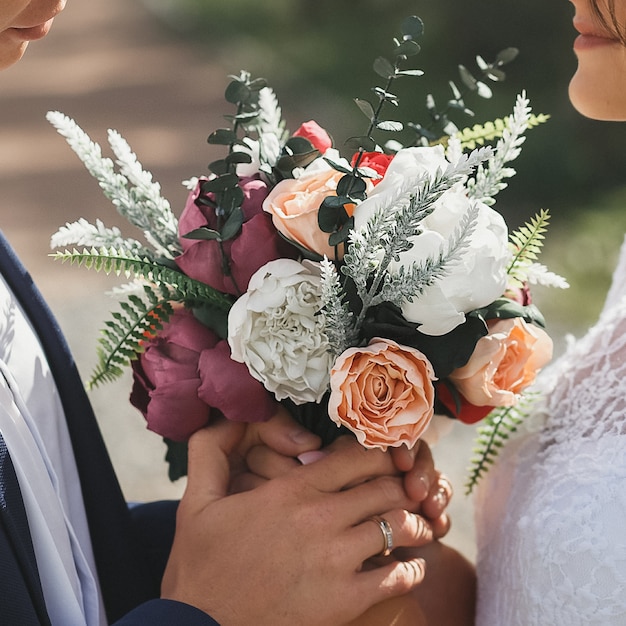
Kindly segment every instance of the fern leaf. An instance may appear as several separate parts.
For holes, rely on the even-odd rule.
[[[51,255],[54,259],[110,274],[110,273],[130,275],[161,285],[175,292],[176,296],[172,300],[183,302],[191,301],[198,302],[205,302],[224,310],[229,310],[233,300],[228,296],[199,281],[194,280],[177,270],[145,257],[138,257],[127,250],[105,249],[93,249],[59,251]]]
[[[482,124],[478,124],[462,129],[455,134],[455,138],[459,140],[463,149],[473,150],[477,147],[493,141],[502,137],[504,132],[508,125],[508,119],[501,119],[499,118]],[[529,129],[537,126],[548,121],[551,116],[543,114],[536,115],[532,114],[529,118],[527,123]]]
[[[465,494],[470,495],[482,476],[487,472],[489,466],[493,464],[500,450],[512,434],[517,430],[519,426],[530,413],[533,404],[537,401],[539,394],[535,393],[526,393],[520,400],[516,406],[495,409],[487,416],[482,424],[478,429],[478,436],[476,442],[475,455],[471,462],[468,478],[465,485]]]
[[[509,266],[507,272],[512,281],[520,285],[524,283],[528,277],[528,271],[533,265],[540,254],[550,218],[549,212],[542,209],[537,215],[515,232],[510,235],[510,243],[513,257]]]
[[[112,315],[116,322],[105,322],[106,328],[102,330],[97,350],[98,358],[98,363],[88,383],[88,388],[94,388],[105,382],[110,382],[121,376],[125,367],[142,352],[145,342],[154,337],[157,331],[172,315],[173,309],[168,299],[159,300],[155,305],[148,306],[137,297],[131,301],[122,302],[120,306],[123,312],[114,312]]]

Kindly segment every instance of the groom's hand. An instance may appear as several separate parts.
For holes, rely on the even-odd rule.
[[[366,518],[380,513],[391,524],[395,546],[419,546],[432,541],[432,531],[423,518],[406,511],[416,505],[408,499],[399,478],[387,476],[360,481],[387,471],[389,455],[362,448],[356,441],[346,438],[330,447],[326,456],[315,463],[298,467],[245,493],[227,495],[230,478],[229,455],[240,445],[245,434],[245,425],[220,422],[198,432],[190,439],[188,485],[178,511],[176,536],[162,585],[162,597],[188,603],[210,614],[224,626],[249,625],[327,625],[347,623],[381,600],[408,592],[423,579],[424,565],[421,559],[389,563],[371,570],[362,570],[362,563],[382,550],[383,542],[379,525]]]

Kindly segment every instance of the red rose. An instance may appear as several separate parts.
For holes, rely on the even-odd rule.
[[[380,152],[365,152],[361,157],[359,164],[359,168],[368,168],[375,171],[380,177],[380,178],[371,179],[374,185],[381,181],[385,174],[389,165],[393,159],[393,155],[387,154]],[[359,154],[357,152],[352,159],[351,165],[354,167]]]
[[[302,137],[306,139],[323,155],[332,146],[332,140],[327,131],[318,125],[315,121],[311,120],[302,124],[293,134],[292,137]]]
[[[133,364],[133,387],[130,398],[131,404],[142,412],[150,430],[175,441],[186,441],[194,432],[207,424],[215,410],[229,419],[236,421],[264,421],[276,412],[275,402],[261,384],[250,376],[246,366],[231,359],[228,344],[196,319],[187,309],[175,312],[158,336],[149,342],[145,350]]]
[[[263,212],[262,205],[268,193],[267,184],[256,177],[241,178],[240,185],[245,197],[242,207],[244,222],[238,236],[223,243],[222,248],[228,260],[232,278],[224,274],[222,253],[218,242],[180,238],[184,253],[174,260],[185,274],[222,292],[236,295],[245,292],[250,278],[260,267],[273,260],[286,257],[293,258],[297,253],[293,247],[282,239],[273,226],[270,216]],[[204,181],[200,180],[197,187],[189,196],[179,223],[179,232],[183,235],[201,227],[216,228],[217,222],[214,211],[211,207],[199,206],[196,202],[201,192],[201,186]]]

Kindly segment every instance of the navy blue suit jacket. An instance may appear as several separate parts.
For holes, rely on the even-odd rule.
[[[200,611],[184,604],[158,599],[160,579],[173,534],[176,502],[165,502],[129,509],[124,499],[91,407],[73,359],[59,327],[28,273],[19,261],[6,240],[0,233],[0,271],[17,298],[39,337],[56,383],[66,417],[78,469],[97,569],[108,619],[122,626],[181,624],[192,626],[213,626],[217,623]],[[14,624],[6,619],[19,607],[19,614],[30,616],[14,622],[16,626],[44,625],[49,623],[38,580],[38,573],[29,559],[22,558],[4,524],[0,524],[0,560],[14,564],[14,570],[0,578],[0,621],[7,626]]]

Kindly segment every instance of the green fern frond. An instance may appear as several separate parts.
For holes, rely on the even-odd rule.
[[[183,302],[205,302],[228,312],[232,304],[232,299],[228,296],[199,281],[190,278],[176,269],[145,257],[139,257],[126,250],[110,249],[103,248],[99,249],[91,249],[59,251],[51,255],[56,260],[104,272],[108,274],[113,273],[117,275],[123,274],[127,277],[133,276],[158,284],[166,285],[177,293],[173,300]]]
[[[482,146],[502,137],[504,130],[508,127],[507,119],[502,119],[498,119],[481,124],[476,124],[471,127],[467,127],[457,132],[454,136],[461,142],[462,150],[473,150],[478,146]],[[551,116],[543,114],[535,115],[534,114],[529,116],[528,125],[528,129],[533,128],[547,121]]]
[[[509,438],[529,415],[533,404],[537,401],[539,394],[535,393],[528,393],[523,396],[516,406],[494,409],[485,419],[477,431],[476,446],[474,450],[475,455],[471,461],[468,478],[465,485],[465,494],[470,495],[480,479],[494,462],[500,450]]]
[[[526,278],[526,271],[529,266],[537,260],[542,248],[550,218],[550,213],[543,209],[531,219],[531,220],[510,235],[510,243],[513,257],[507,271],[510,278],[519,285],[523,284]]]
[[[146,301],[134,294],[120,304],[121,311],[116,311],[111,314],[113,319],[105,322],[105,327],[101,332],[97,347],[98,363],[88,383],[88,388],[92,389],[105,382],[110,382],[120,377],[124,369],[143,351],[145,343],[154,338],[173,313],[172,301],[176,301],[176,292],[160,286],[160,295],[150,286],[144,285]]]

